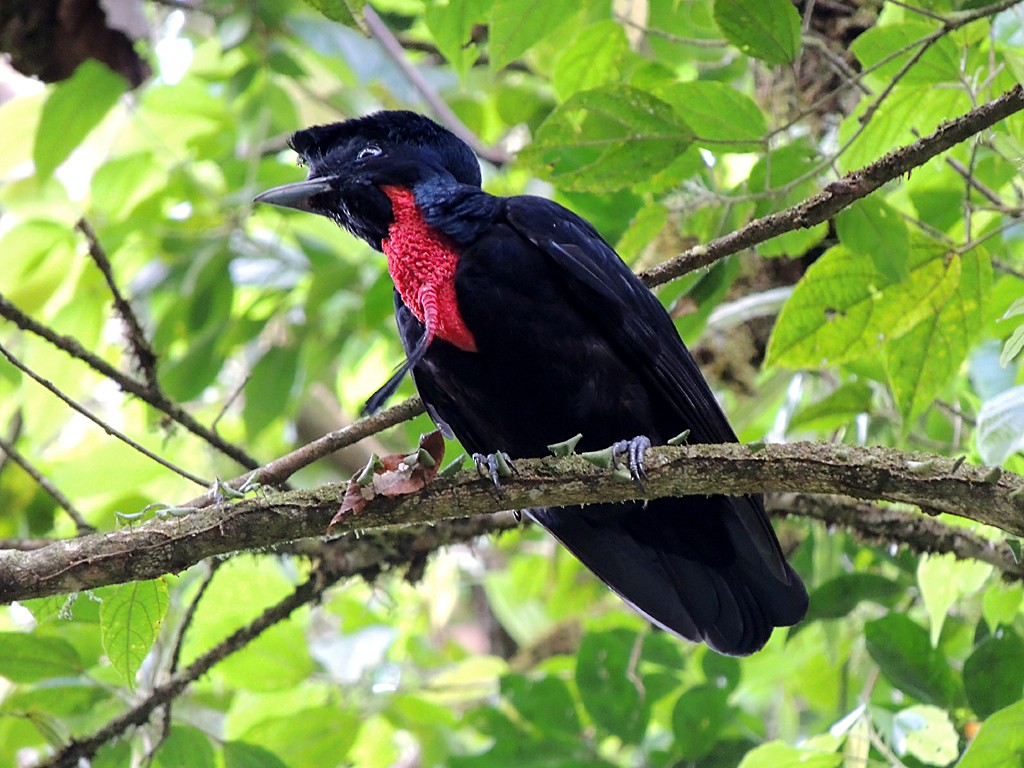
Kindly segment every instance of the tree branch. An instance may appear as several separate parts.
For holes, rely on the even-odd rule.
[[[952,554],[960,560],[972,559],[992,565],[1007,579],[1024,580],[1024,566],[1006,543],[985,538],[970,530],[945,524],[938,520],[895,508],[840,497],[806,496],[787,494],[772,496],[765,502],[772,515],[790,515],[809,518],[848,529],[859,539],[873,545],[896,542],[917,554]]]
[[[758,446],[729,444],[653,448],[648,454],[645,498],[695,494],[769,492],[840,494],[857,498],[913,504],[931,514],[946,512],[998,527],[1015,535],[1024,535],[1024,478],[997,468],[978,467],[938,456],[887,449],[802,443]],[[0,602],[69,592],[178,572],[210,556],[271,546],[300,539],[323,536],[344,495],[345,485],[330,485],[309,490],[293,491],[221,505],[180,518],[152,521],[134,528],[60,541],[38,550],[0,552]],[[519,461],[519,475],[505,482],[502,501],[471,469],[434,483],[418,495],[373,500],[362,513],[349,515],[332,528],[333,535],[454,519],[511,509],[623,501],[638,497],[635,487],[575,456]]]
[[[648,286],[659,285],[774,237],[801,228],[808,228],[825,221],[854,202],[865,197],[885,184],[906,174],[959,143],[1024,109],[1024,86],[1019,84],[996,99],[942,125],[930,135],[887,154],[872,164],[848,174],[826,186],[821,192],[786,209],[754,220],[732,233],[689,249],[675,257],[639,275]]]
[[[329,433],[255,470],[255,476],[250,471],[223,484],[237,490],[253,479],[265,486],[279,486],[285,482],[296,472],[322,458],[393,426],[414,418],[425,411],[423,402],[417,395],[388,408],[362,418],[344,427]],[[187,502],[186,506],[198,509],[210,506],[216,501],[209,493]]]

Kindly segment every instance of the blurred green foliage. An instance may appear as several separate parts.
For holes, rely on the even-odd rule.
[[[160,721],[102,749],[92,765],[221,766],[737,766],[945,766],[1017,765],[1024,757],[1024,625],[1021,583],[1004,583],[995,568],[871,545],[806,523],[785,522],[781,532],[813,594],[808,619],[747,660],[728,659],[653,632],[548,539],[529,531],[436,554],[417,585],[393,574],[341,584],[216,667],[176,700],[165,739]],[[109,292],[73,224],[89,220],[158,355],[158,382],[167,395],[264,462],[349,420],[400,359],[384,259],[322,219],[251,206],[256,192],[302,176],[282,138],[298,128],[388,107],[429,108],[392,59],[361,32],[361,1],[211,0],[192,12],[150,5],[157,76],[129,95],[120,79],[91,62],[62,84],[27,91],[0,106],[0,292],[20,309],[124,370],[133,370]],[[726,1],[382,0],[374,5],[431,88],[486,145],[519,153],[506,166],[485,165],[485,186],[498,195],[541,191],[584,215],[640,269],[797,202],[846,170],[858,168],[1011,87],[1024,75],[1024,13],[957,0],[872,4],[844,17],[832,5]],[[743,439],[816,439],[888,445],[987,460],[1020,473],[1024,407],[1020,157],[1024,155],[1024,119],[1017,115],[819,226],[792,232],[660,289],[687,341],[694,341]],[[23,764],[101,726],[162,679],[203,574],[195,568],[176,576],[0,609],[0,765]],[[102,531],[150,503],[188,500],[197,489],[81,419],[3,359],[0,363],[0,430]],[[153,451],[205,478],[233,476],[239,467],[58,349],[5,323],[0,341],[19,359]],[[181,663],[186,664],[290,592],[309,567],[301,558],[251,553],[220,566],[184,635]],[[0,473],[0,539],[74,535],[74,524],[21,468],[7,461]],[[386,448],[406,451],[429,423],[424,416],[375,438]],[[363,453],[340,468],[323,461],[295,478],[307,486],[338,479],[366,459]],[[743,297],[761,310],[747,326],[725,320]],[[793,287],[768,336],[762,316],[775,314],[775,289]]]

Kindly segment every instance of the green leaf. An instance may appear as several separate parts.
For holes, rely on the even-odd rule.
[[[959,256],[954,254],[949,257],[948,278],[938,285],[939,289],[920,299],[919,306],[931,310],[932,314],[908,333],[898,337],[886,336],[885,359],[889,382],[906,427],[929,406],[939,392],[957,372],[982,324],[982,310],[992,282],[992,270],[988,255],[979,247]],[[944,286],[953,285],[953,293],[946,299]]]
[[[72,645],[61,638],[41,636],[33,633],[11,632],[0,632],[0,675],[16,683],[29,683],[48,678],[66,676],[73,676],[82,673],[82,664],[78,653]]]
[[[702,670],[708,683],[727,692],[731,692],[738,686],[742,676],[742,667],[740,661],[734,657],[725,656],[715,653],[705,653],[701,663]]]
[[[935,32],[936,25],[918,21],[872,27],[857,37],[851,44],[849,50],[856,55],[864,70],[877,66],[870,76],[888,85],[922,46],[917,42]],[[917,85],[960,81],[960,53],[955,42],[948,34],[932,43],[919,60],[904,73],[899,82],[904,85]],[[906,51],[896,56],[892,55],[905,47]]]
[[[644,736],[650,714],[650,704],[642,694],[636,682],[636,676],[631,667],[637,635],[624,629],[598,633],[587,633],[581,642],[576,664],[576,682],[582,703],[596,724],[631,744],[638,744]]]
[[[90,768],[121,768],[132,764],[132,755],[131,744],[125,740],[115,743],[107,742],[101,746],[96,755],[90,762]]]
[[[709,81],[693,81],[674,84],[658,92],[659,97],[675,108],[676,112],[694,130],[696,143],[706,144],[717,153],[742,152],[755,152],[763,149],[767,130],[764,114],[752,99],[724,83]]]
[[[907,264],[910,249],[909,232],[906,224],[896,210],[873,196],[859,201],[840,213],[835,220],[838,239],[852,251],[869,256],[878,272],[891,282],[907,279],[909,275]]]
[[[651,202],[640,209],[630,222],[628,228],[615,244],[615,248],[626,263],[633,264],[652,251],[656,251],[660,244],[659,237],[666,229],[669,223],[669,210],[660,202]],[[675,231],[670,228],[666,234],[666,238],[672,237]]]
[[[911,243],[908,280],[893,282],[877,271],[870,257],[841,245],[831,248],[808,269],[781,311],[769,344],[768,363],[793,368],[815,368],[864,357],[877,360],[879,344],[900,339],[919,326],[923,334],[936,333],[931,340],[937,347],[945,337],[958,344],[946,350],[936,348],[934,360],[927,360],[911,345],[888,347],[893,353],[904,353],[900,360],[927,366],[930,377],[923,382],[894,363],[890,368],[898,386],[897,397],[906,396],[927,386],[941,386],[966,352],[966,335],[976,333],[981,301],[991,282],[991,270],[987,256],[976,249],[962,256],[949,253],[945,245],[915,235]],[[926,404],[918,397],[914,402],[917,413]],[[910,393],[902,387],[915,387]],[[949,301],[960,295],[960,301]]]
[[[753,193],[777,192],[771,195],[764,195],[756,206],[756,215],[761,216],[800,201],[817,190],[813,175],[821,160],[818,150],[806,141],[801,139],[771,150],[759,159],[750,172],[747,182],[747,190]],[[784,191],[781,187],[791,188],[786,194],[780,197]]]
[[[280,569],[262,568],[250,557],[235,557],[222,566],[198,606],[193,623],[186,637],[182,661],[186,663],[252,620],[269,605],[285,597],[294,586]],[[299,613],[290,620],[276,624],[253,641],[218,664],[212,674],[226,684],[242,689],[260,691],[277,691],[296,686],[313,672],[315,666],[310,655]]]
[[[755,205],[754,216],[761,217],[795,204],[818,191],[814,179],[821,159],[817,149],[804,140],[798,140],[763,154],[751,170],[745,185],[747,191],[758,194],[760,198]],[[788,256],[799,256],[823,240],[828,233],[828,224],[823,222],[810,228],[796,230],[773,237],[757,246],[758,253],[765,257]]]
[[[0,178],[9,179],[13,178],[12,171],[24,162],[31,153],[41,115],[41,108],[45,101],[46,93],[39,93],[32,96],[22,95],[17,98],[9,98],[0,105],[0,125],[4,125],[4,131],[0,139]]]
[[[495,0],[490,14],[489,35],[490,64],[492,71],[500,70],[520,56],[579,10],[579,4],[573,0]]]
[[[789,430],[805,429],[828,430],[850,424],[859,414],[871,412],[872,392],[870,385],[860,381],[844,384],[828,395],[820,400],[798,409],[789,423]]]
[[[156,765],[162,768],[215,768],[217,763],[214,749],[208,735],[194,726],[186,725],[174,725],[156,753],[155,758]]]
[[[866,110],[874,103],[873,99],[861,99],[853,113],[846,117],[840,125],[838,140],[840,146],[850,146],[838,157],[838,170],[844,173],[859,169],[899,146],[912,143],[934,131],[941,123],[963,114],[973,106],[966,91],[960,88],[945,88],[900,86],[892,90],[866,123],[861,122]]]
[[[217,35],[222,51],[230,51],[242,45],[251,33],[253,24],[253,13],[247,9],[241,9],[230,13],[217,23]]]
[[[293,768],[348,764],[346,757],[354,744],[360,728],[360,716],[335,705],[325,705],[285,713],[259,722],[242,735],[241,740],[276,755],[285,756],[285,763]]]
[[[881,291],[887,284],[868,257],[851,251],[844,246],[834,246],[809,267],[780,312],[768,346],[766,364],[795,368],[824,366],[856,358],[877,349],[877,332],[872,336],[871,330],[879,324],[873,321],[874,310],[881,297]]]
[[[33,161],[39,177],[47,177],[69,157],[71,153],[100,122],[118,100],[128,83],[120,76],[96,60],[88,59],[79,65],[72,76],[55,87],[43,107],[33,150]]]
[[[150,195],[164,190],[166,186],[166,172],[153,154],[147,152],[123,156],[110,160],[99,167],[93,177],[91,189],[93,205],[104,213],[110,220],[117,221],[128,219],[137,206]]]
[[[40,715],[44,713],[62,719],[79,715],[85,712],[93,711],[116,701],[116,695],[83,676],[73,678],[65,677],[61,680],[50,680],[41,685],[24,686],[6,696],[3,705],[3,712]]]
[[[1019,355],[1024,347],[1024,324],[1020,324],[1012,333],[1005,343],[1000,355],[999,362],[1000,366],[1005,368]]]
[[[56,221],[41,219],[28,219],[12,226],[0,238],[0,247],[4,254],[5,273],[12,277],[17,277],[22,282],[38,280],[42,273],[47,272],[54,267],[54,261],[66,265],[66,259],[71,258],[76,244],[74,233],[69,227]],[[66,266],[61,272],[66,273]]]
[[[118,587],[102,604],[100,615],[103,648],[112,666],[130,688],[134,688],[135,675],[156,639],[168,607],[168,586],[163,578],[148,581],[127,583]]]
[[[190,266],[183,284],[183,289],[187,298],[185,318],[187,325],[187,331],[193,334],[214,326],[223,334],[223,324],[230,318],[235,284],[230,272],[231,254],[218,243],[214,243],[211,248],[205,249],[203,253],[197,256]]]
[[[290,395],[295,384],[299,362],[298,345],[285,347],[275,346],[270,348],[254,366],[244,389],[245,399],[243,410],[243,419],[250,438],[255,438],[266,427],[285,412],[290,403]]]
[[[483,21],[494,0],[450,0],[446,2],[434,2],[426,8],[424,18],[432,39],[444,57],[454,68],[461,79],[465,80],[466,74],[479,57],[480,52],[478,46],[470,41],[474,26]]]
[[[801,43],[800,18],[795,6],[788,0],[759,0],[753,3],[746,0],[716,0],[714,6],[714,20],[727,39],[744,53],[772,65],[790,64],[795,61],[800,51]]]
[[[223,744],[224,768],[287,768],[287,764],[272,752],[260,746],[240,741],[228,741]]]
[[[809,609],[804,622],[823,619],[834,619],[849,615],[862,601],[869,601],[888,606],[904,594],[903,585],[877,574],[863,573],[851,573],[838,576],[826,582],[811,593]]]
[[[1024,296],[1013,301],[1000,318],[1004,320],[1017,316],[1024,315]]]
[[[982,602],[982,613],[989,627],[993,633],[1000,624],[1012,624],[1024,601],[1024,586],[1019,581],[1012,584],[1007,584],[1001,581],[995,581],[986,589]]]
[[[555,63],[551,81],[560,99],[567,99],[577,92],[593,88],[613,82],[621,81],[623,64],[632,56],[624,29],[621,25],[610,19],[586,26],[562,51]]]
[[[829,228],[827,221],[808,228],[798,229],[775,236],[758,245],[757,252],[760,256],[766,258],[783,257],[797,258],[807,255],[810,250],[822,242],[828,234]]]
[[[940,651],[931,646],[927,632],[904,614],[891,613],[880,619],[865,624],[865,639],[868,652],[878,665],[881,671],[894,686],[925,703],[948,706],[953,702],[957,691],[957,682],[945,657]]]
[[[945,619],[951,607],[960,599],[976,592],[992,572],[992,565],[972,560],[958,560],[951,554],[934,555],[926,554],[921,557],[917,571],[917,579],[925,607],[929,615],[931,631],[930,639],[933,646],[937,645]]]
[[[481,655],[471,655],[450,665],[433,675],[431,682],[436,691],[434,695],[435,699],[453,704],[480,697],[491,695],[498,690],[499,680],[508,669],[508,665],[505,660],[495,656]]]
[[[1001,628],[982,641],[964,663],[963,673],[964,685],[968,703],[979,718],[986,718],[998,710],[1020,700],[1024,694],[1024,641],[1010,628]]]
[[[802,749],[792,746],[780,741],[773,741],[762,745],[748,752],[737,768],[838,768],[843,762],[843,755],[836,753],[822,752],[811,749]]]
[[[1024,762],[1024,700],[997,712],[986,719],[978,733],[967,749],[956,768],[1019,768]]]
[[[711,753],[717,742],[722,729],[727,722],[729,709],[727,701],[728,694],[725,690],[709,685],[693,687],[681,695],[674,706],[672,714],[672,727],[675,738],[675,748],[685,760],[696,760]]]
[[[542,677],[536,680],[531,680],[521,675],[506,675],[501,682],[501,692],[523,717],[534,725],[538,731],[556,736],[568,737],[571,741],[575,741],[581,728],[575,704],[567,686],[561,679],[551,676]]]
[[[318,11],[327,18],[350,27],[361,27],[363,9],[366,4],[366,0],[304,0],[306,4]]]
[[[893,717],[893,747],[899,756],[910,755],[928,765],[948,766],[959,754],[959,737],[946,712],[936,707],[928,705],[915,705],[902,710]]]
[[[552,113],[539,129],[535,141],[520,153],[519,157],[563,188],[582,191],[608,192],[631,186],[637,179],[653,174],[667,166],[691,144],[692,130],[675,115],[671,107],[648,93],[632,87],[615,85],[598,88],[576,94]]]
[[[1024,384],[1007,389],[984,401],[978,413],[975,437],[978,453],[985,464],[996,466],[1003,464],[1009,457],[1024,447]]]

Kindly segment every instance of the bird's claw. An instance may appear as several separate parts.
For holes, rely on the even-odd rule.
[[[629,476],[640,492],[644,491],[644,480],[646,476],[644,458],[647,450],[653,445],[648,437],[641,435],[628,440],[618,441],[612,445],[612,468],[618,470],[622,465],[623,459],[629,457],[625,464],[629,472]]]
[[[488,477],[492,482],[497,496],[500,500],[503,496],[500,480],[501,477],[510,477],[517,472],[511,459],[507,453],[500,451],[488,454],[474,453],[472,457],[477,470],[481,477]]]

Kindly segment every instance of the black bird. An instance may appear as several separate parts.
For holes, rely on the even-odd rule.
[[[736,436],[663,307],[588,222],[553,201],[533,196],[496,197],[482,191],[479,162],[464,141],[422,115],[405,111],[384,111],[348,121],[297,131],[289,143],[309,170],[307,180],[267,190],[255,200],[325,215],[385,255],[395,286],[395,309],[407,361],[367,406],[378,408],[409,370],[430,415],[447,436],[455,435],[467,450],[492,457],[502,451],[514,457],[541,457],[549,445],[581,432],[580,450],[599,450],[615,443],[632,452],[631,470],[639,471],[646,437],[657,445],[688,429],[690,442],[735,442]],[[529,514],[630,605],[661,628],[728,654],[750,654],[765,645],[774,627],[793,625],[805,615],[808,597],[800,579],[786,561],[758,496],[715,495],[580,507],[531,510]]]

